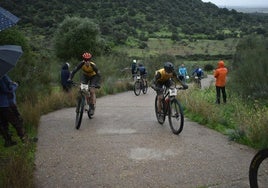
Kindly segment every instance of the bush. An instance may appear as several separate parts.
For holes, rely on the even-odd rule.
[[[267,64],[268,60],[268,39],[264,37],[256,36],[251,36],[242,40],[241,40],[237,47],[237,50],[234,59],[233,65],[233,69],[230,75],[231,80],[230,85],[233,91],[234,91],[245,98],[262,99],[268,99],[268,93],[267,76],[268,68]]]
[[[206,64],[204,67],[204,71],[212,71],[215,67],[214,66],[210,64]]]

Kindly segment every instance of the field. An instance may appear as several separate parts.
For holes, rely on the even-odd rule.
[[[119,47],[115,50],[122,52],[125,52],[128,56],[139,57],[145,58],[153,55],[164,54],[172,55],[177,56],[181,56],[185,57],[191,55],[212,55],[210,56],[219,55],[230,55],[234,54],[236,46],[239,40],[239,39],[212,40],[197,40],[193,41],[185,40],[175,42],[169,39],[158,38],[150,38],[147,42],[148,48],[142,49],[126,47]]]

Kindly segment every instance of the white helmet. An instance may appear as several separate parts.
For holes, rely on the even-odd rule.
[[[133,63],[136,63],[136,60],[134,58]]]

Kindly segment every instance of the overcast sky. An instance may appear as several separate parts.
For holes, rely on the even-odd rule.
[[[210,2],[218,6],[238,6],[255,7],[268,7],[268,0],[201,0],[204,2]]]

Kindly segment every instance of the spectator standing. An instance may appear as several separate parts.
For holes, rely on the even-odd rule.
[[[61,84],[64,91],[69,92],[69,91],[71,87],[70,81],[69,83],[68,80],[70,76],[71,73],[69,69],[70,67],[69,63],[67,62],[63,64],[61,71]]]
[[[132,78],[134,78],[137,72],[137,61],[134,59],[131,65]]]
[[[184,64],[183,64],[178,68],[178,72],[179,78],[184,84],[186,82],[186,78],[188,75],[187,70]]]
[[[216,88],[216,103],[219,104],[220,104],[221,93],[222,93],[223,103],[224,103],[228,102],[226,100],[226,97],[227,99],[225,87],[226,83],[226,79],[228,71],[228,70],[225,66],[224,61],[220,60],[218,63],[218,67],[217,68],[214,72],[214,76],[216,80],[215,84]]]
[[[14,82],[6,75],[4,75],[0,80],[0,131],[5,141],[4,145],[5,147],[9,147],[17,144],[17,142],[13,141],[11,135],[9,131],[9,123],[11,123],[14,127],[16,131],[22,142],[25,142],[27,139],[23,123],[23,120],[18,110],[16,103],[16,96],[15,92],[18,86],[18,84]]]

